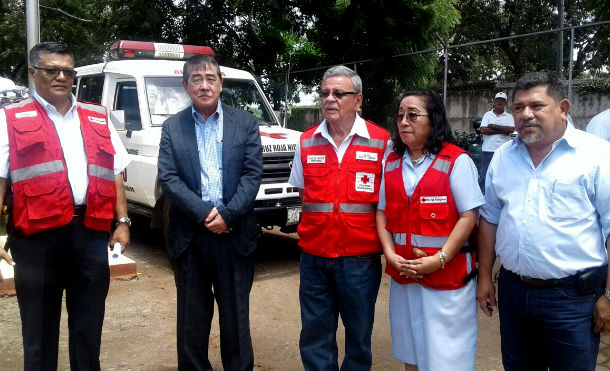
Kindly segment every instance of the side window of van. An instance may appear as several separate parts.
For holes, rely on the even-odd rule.
[[[116,84],[115,105],[114,110],[123,110],[125,115],[125,123],[141,123],[141,119],[137,94],[137,87],[135,81],[121,81]]]
[[[78,94],[77,99],[82,101],[94,103],[101,104],[102,98],[102,93],[104,81],[104,77],[103,73],[98,75],[94,75],[84,76],[80,78],[79,85]]]

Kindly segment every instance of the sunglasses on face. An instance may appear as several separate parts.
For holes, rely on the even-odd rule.
[[[320,90],[319,95],[322,99],[326,99],[327,98],[332,94],[336,99],[340,100],[347,95],[356,95],[357,93],[353,91],[336,91]]]
[[[46,68],[35,66],[31,67],[35,69],[44,71],[47,76],[52,79],[58,77],[60,73],[63,73],[64,77],[68,79],[73,79],[76,75],[76,71],[73,69],[48,68]]]
[[[410,122],[416,122],[419,117],[424,116],[428,117],[430,115],[422,114],[418,114],[414,112],[409,112],[405,114],[397,114],[395,117],[397,121],[398,122],[402,122],[405,118]]]

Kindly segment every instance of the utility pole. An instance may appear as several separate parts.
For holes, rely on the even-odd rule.
[[[40,29],[39,22],[40,24],[39,13],[39,0],[26,0],[26,23],[27,45],[27,55],[32,48],[32,47],[39,43],[40,37]],[[31,96],[35,88],[32,81],[28,81],[28,85]],[[29,65],[29,61],[26,61],[27,65]]]
[[[557,32],[556,53],[556,74],[559,79],[562,80],[563,53],[563,30]],[[564,0],[558,0],[558,11],[557,24],[557,28],[563,28],[564,8]]]

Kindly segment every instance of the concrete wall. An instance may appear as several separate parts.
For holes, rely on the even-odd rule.
[[[453,130],[472,132],[472,121],[478,118],[482,118],[485,112],[491,110],[495,91],[465,91],[459,92],[449,93],[447,105],[447,115]],[[593,94],[581,95],[573,93],[572,105],[570,111],[576,127],[584,130],[591,118],[600,112],[610,107],[610,95]],[[315,107],[292,107],[288,122],[288,127],[297,130],[302,131],[306,128],[322,121],[320,109]],[[509,104],[506,109],[510,111],[510,97],[512,88],[503,89],[509,97]]]
[[[450,122],[454,130],[465,131],[472,131],[471,122],[476,118],[482,118],[485,112],[491,110],[494,96],[494,92],[476,91],[474,92],[462,92],[450,93],[448,97],[447,108],[447,114]],[[573,93],[570,113],[574,122],[576,127],[584,130],[591,118],[597,114],[610,107],[610,96],[606,95],[596,94],[579,95],[578,93]],[[511,88],[504,90],[509,97],[509,103],[506,110],[510,110],[511,100],[510,102]]]

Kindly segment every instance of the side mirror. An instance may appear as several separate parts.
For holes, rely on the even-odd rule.
[[[110,112],[110,119],[116,130],[125,130],[126,126],[125,121],[125,114],[124,110],[113,110],[111,111]]]

